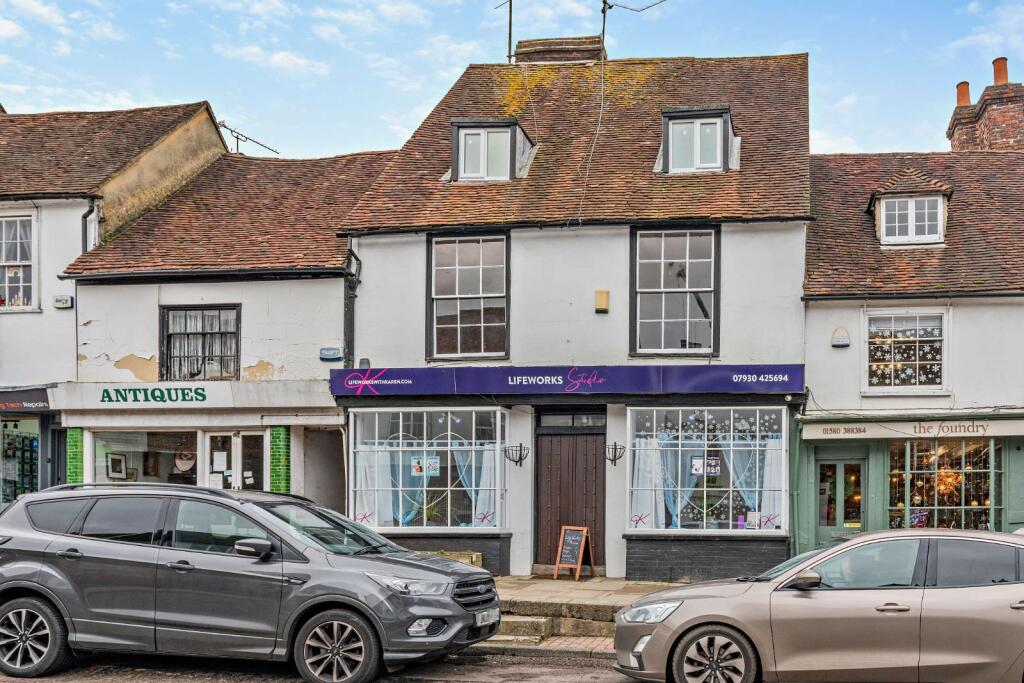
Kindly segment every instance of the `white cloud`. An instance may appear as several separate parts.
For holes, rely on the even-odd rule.
[[[564,22],[574,22],[574,27],[580,20],[589,20],[595,17],[599,3],[580,0],[516,0],[514,10],[514,25],[517,30],[534,31],[562,31]],[[488,26],[507,25],[507,14],[498,11],[491,14],[484,23]]]
[[[427,25],[430,19],[431,13],[424,7],[409,0],[380,0],[375,5],[379,16],[385,21],[390,23]]]
[[[368,32],[378,29],[378,21],[376,16],[370,9],[362,8],[338,9],[330,9],[322,7],[315,7],[311,16],[315,18],[333,21],[350,28]]]
[[[120,41],[125,40],[126,36],[121,30],[117,28],[109,21],[101,20],[92,23],[89,27],[89,35],[93,38],[101,40]]]
[[[72,51],[71,45],[66,40],[59,40],[54,45],[52,51],[54,55],[61,57],[69,56]]]
[[[151,106],[159,103],[153,98],[141,98],[127,90],[83,89],[42,85],[0,82],[0,94],[10,94],[17,95],[17,99],[8,110],[14,113],[23,113],[43,111],[69,111],[122,109]]]
[[[422,85],[422,79],[412,73],[406,60],[376,54],[367,56],[367,64],[381,79],[396,89],[408,92],[419,90]]]
[[[11,20],[0,17],[0,40],[7,40],[18,39],[26,36],[27,35],[24,29],[17,23]]]
[[[813,154],[821,154],[843,152],[853,153],[860,150],[854,139],[847,135],[837,134],[827,129],[816,129],[812,128],[810,132],[810,149]]]
[[[267,51],[257,45],[250,44],[245,46],[214,45],[214,50],[224,57],[254,64],[289,74],[323,76],[329,72],[329,65],[286,50],[274,51]]]
[[[1011,2],[1002,5],[987,13],[988,21],[976,27],[967,35],[946,44],[941,55],[948,60],[961,50],[970,49],[978,50],[990,58],[999,52],[1013,51],[1024,57],[1024,3]]]
[[[70,33],[65,15],[57,5],[48,3],[43,0],[8,0],[11,7],[22,16],[47,24],[62,33]]]
[[[827,107],[831,109],[842,111],[847,111],[855,107],[861,100],[859,96],[853,93],[845,94]]]
[[[312,29],[313,33],[320,39],[330,43],[343,44],[344,40],[342,31],[336,25],[330,24],[317,24]]]
[[[190,11],[190,7],[187,3],[177,2],[167,2],[165,6],[170,12],[175,14],[184,13]]]
[[[394,136],[396,146],[403,144],[429,114],[432,110],[436,103],[434,99],[428,99],[409,109],[400,111],[386,110],[379,116],[387,128]]]
[[[173,60],[182,59],[182,56],[175,44],[168,40],[163,38],[159,38],[155,40],[157,47],[160,47],[165,58]]]
[[[982,7],[981,3],[977,0],[973,0],[963,7],[962,11],[968,14],[977,14],[982,11]]]
[[[439,34],[426,39],[424,47],[416,52],[416,56],[429,61],[436,65],[438,74],[445,80],[453,81],[460,75],[467,65],[482,54],[482,45],[476,41],[457,41],[445,34]]]

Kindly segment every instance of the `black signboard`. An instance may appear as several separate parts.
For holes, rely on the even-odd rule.
[[[589,538],[589,527],[562,526],[556,563],[554,570],[554,578],[557,579],[561,569],[569,569],[575,572],[575,580],[579,580],[584,558],[584,552],[588,553],[588,559],[591,571],[591,576],[594,576],[593,548]]]
[[[6,391],[0,391],[0,412],[15,412],[20,413],[44,411],[49,411],[49,406],[47,392],[45,388],[34,388]]]

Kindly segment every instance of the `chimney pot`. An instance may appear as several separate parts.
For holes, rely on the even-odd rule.
[[[957,99],[957,106],[970,106],[971,100],[969,82],[965,81],[961,81],[956,85]]]
[[[993,60],[994,85],[999,85],[1008,84],[1007,57],[999,57]]]

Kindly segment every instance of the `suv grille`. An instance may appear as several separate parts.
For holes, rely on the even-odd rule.
[[[453,597],[458,604],[469,610],[490,606],[497,598],[493,579],[489,577],[473,580],[460,582],[455,585]]]

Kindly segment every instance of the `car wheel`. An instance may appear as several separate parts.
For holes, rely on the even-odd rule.
[[[310,683],[362,683],[374,680],[380,667],[381,653],[379,639],[375,630],[362,616],[348,610],[329,610],[313,616],[299,631],[294,644],[293,652],[296,665],[303,678]]]
[[[672,665],[676,683],[752,683],[757,680],[759,664],[752,644],[741,632],[726,626],[710,625],[698,628],[688,634],[676,647]]]
[[[62,617],[50,603],[37,598],[18,598],[3,604],[0,608],[0,671],[10,677],[37,677],[49,675],[67,667],[73,655],[67,641],[67,627]]]

